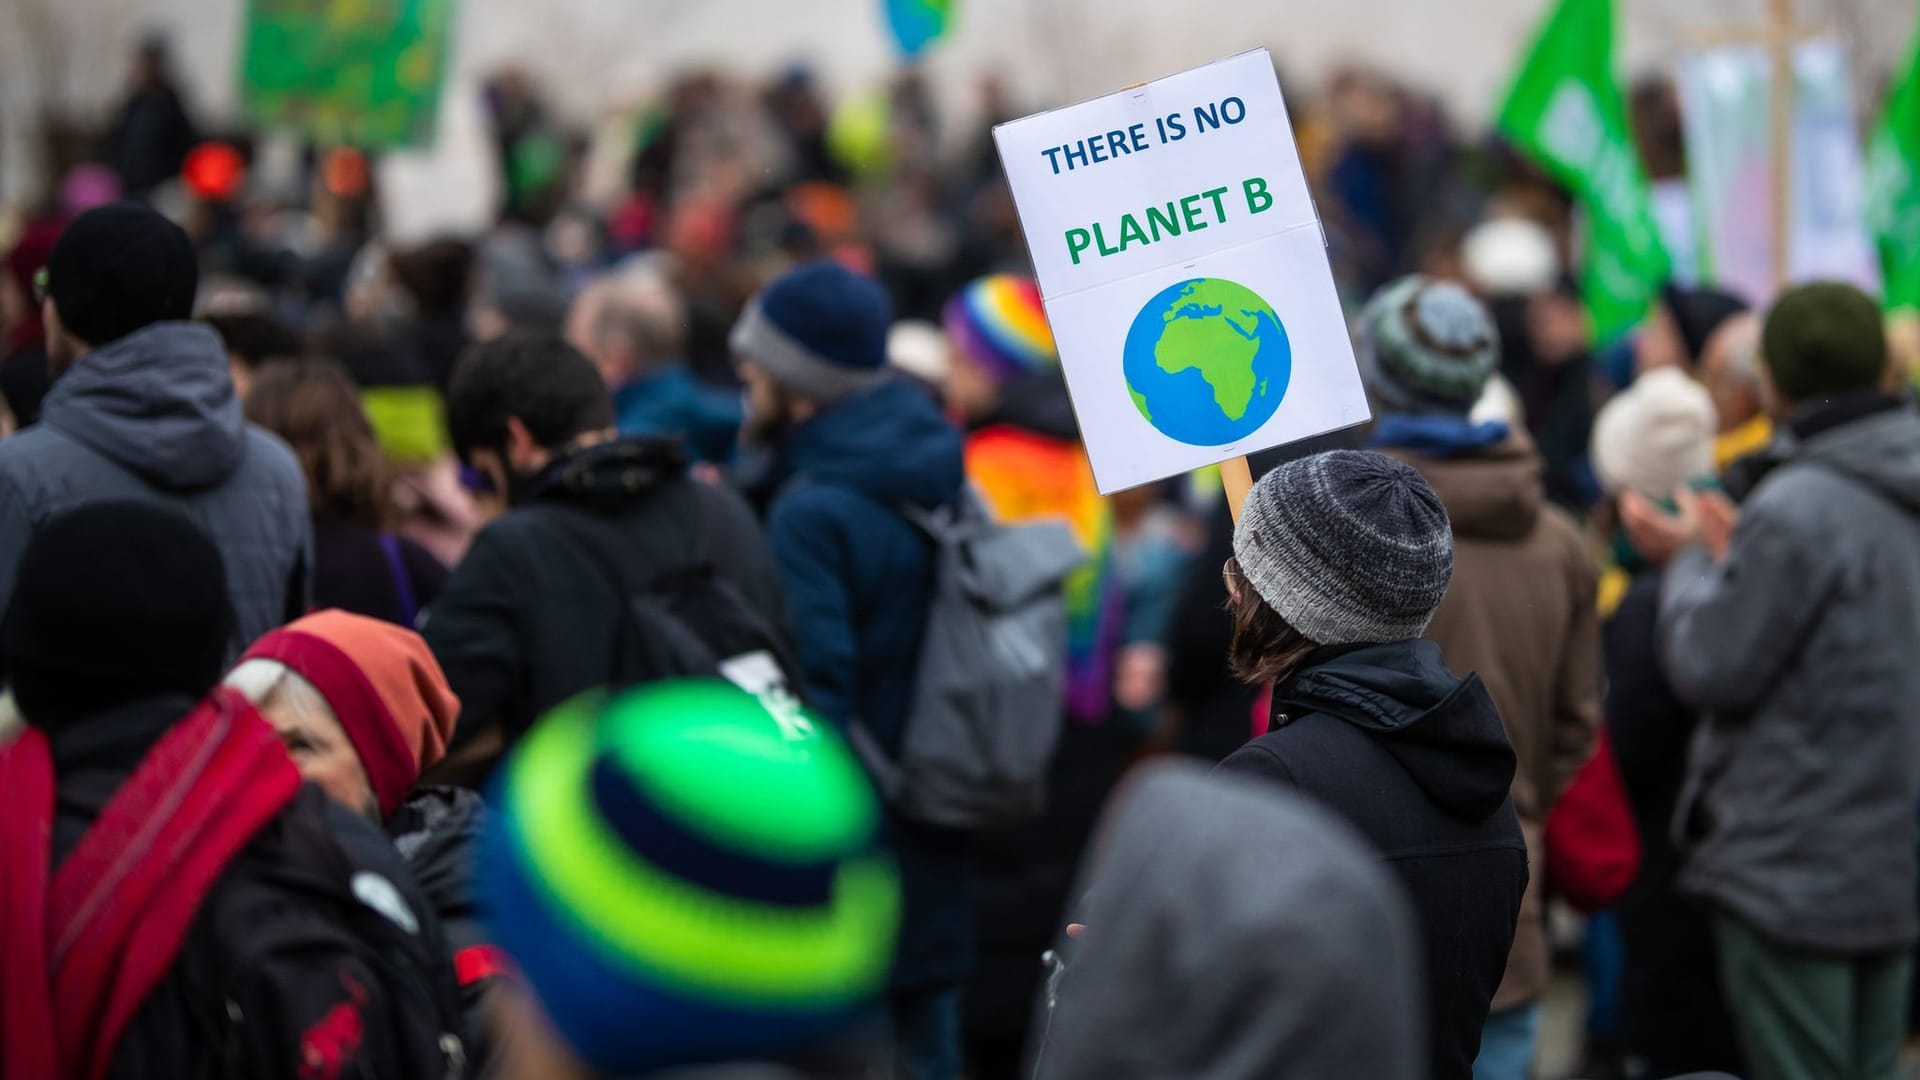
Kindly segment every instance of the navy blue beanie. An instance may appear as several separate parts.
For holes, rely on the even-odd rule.
[[[893,320],[892,302],[880,284],[833,261],[821,260],[804,264],[775,279],[750,303],[734,329],[730,343],[741,360],[756,365],[787,390],[807,399],[828,403],[876,385],[887,377],[886,343]]]

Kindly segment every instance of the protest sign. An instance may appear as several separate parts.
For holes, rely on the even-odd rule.
[[[1000,125],[994,131],[1100,492],[1108,493],[1367,421],[1368,409],[1319,227],[1270,57],[1262,49],[1085,102]]]
[[[242,99],[249,114],[263,126],[293,129],[320,143],[376,148],[428,145],[432,140],[455,0],[390,0],[375,5],[355,0],[249,0],[241,69]]]

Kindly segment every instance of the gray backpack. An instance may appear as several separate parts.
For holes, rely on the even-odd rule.
[[[1062,729],[1067,626],[1063,581],[1088,558],[1065,524],[1002,525],[993,521],[978,497],[968,490],[954,507],[933,511],[905,507],[900,512],[934,541],[936,560],[936,586],[919,663],[914,696],[897,760],[890,760],[867,731],[855,724],[850,735],[885,798],[901,815],[930,825],[971,829],[1038,816],[1044,805],[1046,775]]]

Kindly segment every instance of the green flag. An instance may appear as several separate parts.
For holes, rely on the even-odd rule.
[[[1586,213],[1581,288],[1596,336],[1603,343],[1633,328],[1645,316],[1670,274],[1669,257],[1660,238],[1647,183],[1629,129],[1625,103],[1613,70],[1614,28],[1613,0],[1561,0],[1515,79],[1496,124],[1502,134],[1576,196]]]
[[[1867,204],[1869,221],[1877,237],[1884,278],[1887,309],[1920,309],[1920,33],[1917,34],[1907,71],[1888,101],[1868,152]]]
[[[445,73],[454,0],[248,0],[241,69],[242,100],[252,118],[263,125],[290,127],[323,144],[351,144],[371,148],[427,145],[432,141],[441,85]]]

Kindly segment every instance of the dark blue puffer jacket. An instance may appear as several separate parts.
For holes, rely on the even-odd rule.
[[[964,481],[962,438],[924,393],[906,383],[890,382],[831,406],[793,431],[781,451],[781,473],[793,478],[770,507],[769,536],[788,593],[810,705],[837,725],[860,721],[887,751],[897,751],[911,704],[916,670],[934,586],[934,554],[930,541],[896,511],[900,505],[935,507],[953,503]],[[902,874],[906,910],[894,982],[896,988],[946,986],[964,977],[973,947],[963,837],[890,820]]]

